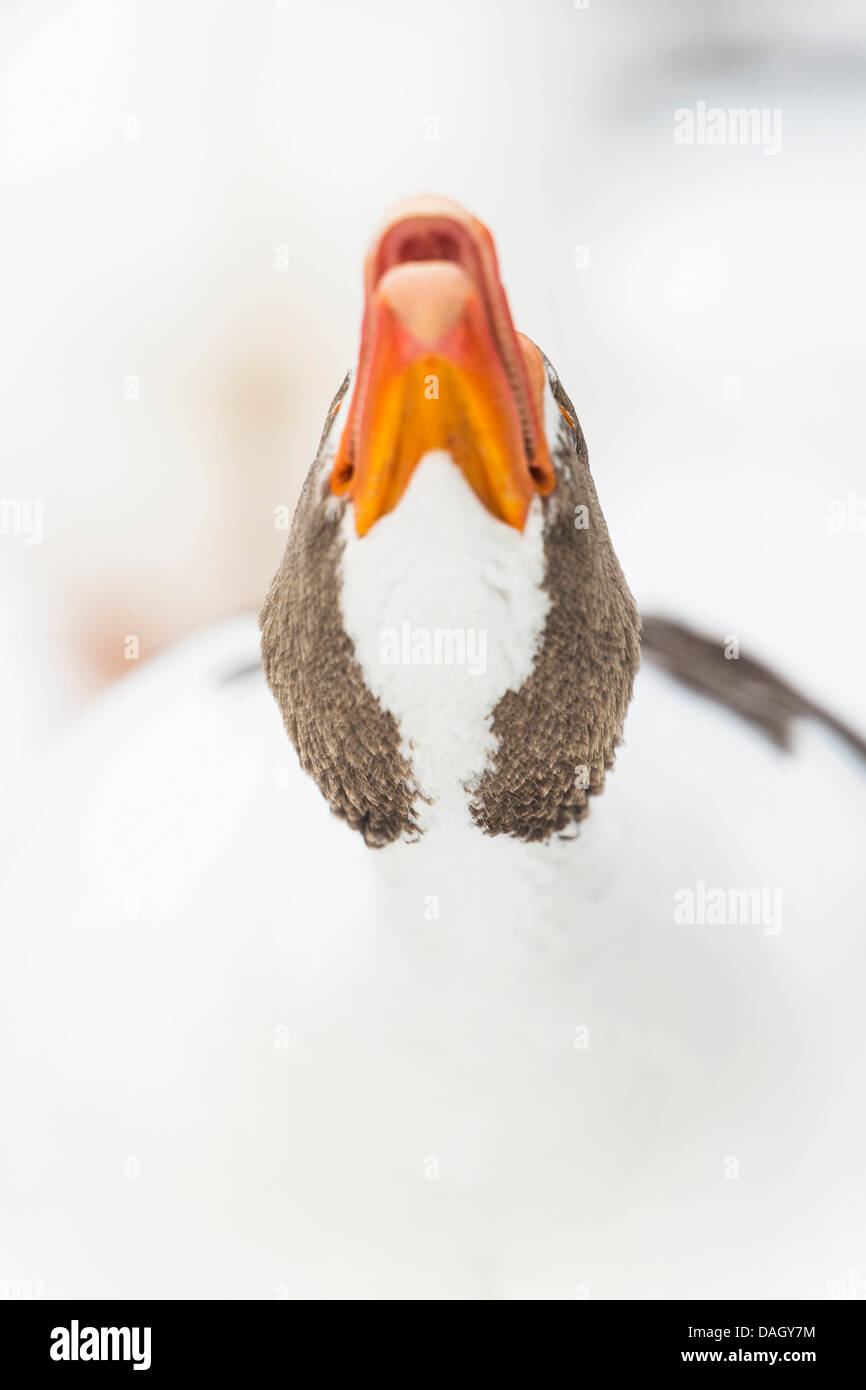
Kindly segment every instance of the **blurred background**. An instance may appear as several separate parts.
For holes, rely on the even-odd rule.
[[[765,657],[856,725],[864,722],[863,602],[866,597],[866,392],[866,8],[849,2],[713,0],[465,0],[296,3],[286,0],[5,0],[0,15],[2,102],[2,247],[0,628],[4,658],[0,740],[7,818],[36,761],[83,706],[126,673],[139,662],[204,622],[259,605],[286,539],[275,510],[292,504],[315,450],[328,402],[357,351],[363,251],[386,206],[423,190],[458,198],[493,229],[516,324],[550,355],[577,407],[613,540],[641,608],[672,612]],[[727,145],[676,142],[677,114],[700,106],[764,110],[774,138]]]

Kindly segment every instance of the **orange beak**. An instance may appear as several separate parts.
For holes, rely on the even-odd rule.
[[[351,497],[359,537],[398,504],[421,457],[433,450],[447,450],[485,506],[500,519],[522,531],[533,495],[552,491],[555,481],[542,426],[545,371],[539,350],[514,330],[489,231],[457,205],[441,199],[425,198],[399,207],[374,241],[365,261],[365,303],[360,354],[349,414],[331,474],[331,491]]]

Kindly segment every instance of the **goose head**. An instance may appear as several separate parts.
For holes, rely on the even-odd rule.
[[[426,197],[395,208],[373,241],[365,261],[365,299],[359,356],[330,405],[319,448],[298,501],[285,552],[260,614],[265,673],[301,762],[333,809],[373,847],[414,839],[445,821],[474,833],[544,841],[582,819],[614,761],[639,660],[639,620],[599,506],[576,411],[545,354],[514,328],[489,231],[458,204]]]

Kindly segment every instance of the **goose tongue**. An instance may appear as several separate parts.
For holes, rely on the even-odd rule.
[[[555,482],[541,423],[544,374],[538,349],[514,330],[488,230],[455,204],[429,199],[399,208],[373,243],[365,263],[365,305],[361,347],[352,402],[331,477],[332,491],[352,497],[357,533],[363,536],[378,519],[396,507],[420,458],[432,450],[447,450],[483,504],[500,519],[522,531],[534,492],[548,493]]]

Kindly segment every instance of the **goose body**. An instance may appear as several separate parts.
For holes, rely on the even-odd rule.
[[[39,1278],[49,1296],[591,1297],[830,1297],[860,1278],[866,1232],[862,901],[866,878],[858,845],[866,794],[854,756],[826,732],[807,726],[792,759],[744,724],[647,666],[638,674],[623,743],[602,796],[633,680],[637,619],[600,516],[568,602],[601,618],[573,655],[581,700],[562,703],[557,679],[532,684],[564,598],[551,565],[562,516],[584,547],[574,508],[598,502],[581,488],[579,427],[554,372],[545,365],[540,418],[557,485],[529,496],[520,527],[480,506],[471,470],[437,447],[420,451],[397,501],[360,534],[353,502],[330,487],[358,411],[333,409],[296,518],[297,531],[262,615],[267,686],[253,616],[217,625],[156,660],[98,701],[43,772],[0,891],[6,1049],[0,1100],[13,1140],[0,1154],[0,1215],[6,1276]],[[292,588],[332,539],[336,576]]]
[[[824,1296],[849,1287],[863,1240],[863,874],[855,829],[866,810],[859,769],[832,737],[806,727],[795,759],[647,667],[641,672],[615,777],[574,841],[548,846],[467,834],[373,851],[330,811],[295,762],[261,675],[225,680],[257,654],[253,618],[230,622],[188,641],[102,698],[46,769],[2,891],[6,1053],[0,1096],[9,1135],[0,1159],[4,1276],[41,1278],[47,1296],[605,1297]],[[676,892],[705,886],[781,889],[781,922],[677,924]],[[800,810],[818,780],[831,794],[818,821]]]

